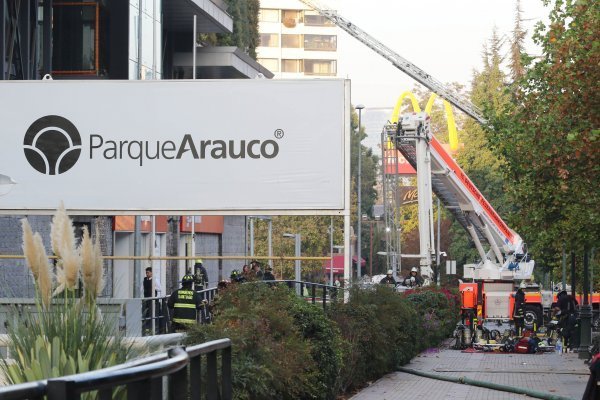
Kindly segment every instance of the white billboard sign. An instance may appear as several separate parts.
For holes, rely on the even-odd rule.
[[[341,214],[346,207],[349,147],[349,82],[342,80],[318,80],[276,81],[258,79],[252,80],[168,81],[66,81],[0,82],[0,173],[12,180],[0,186],[0,213],[43,213],[55,209],[62,200],[70,211],[80,214],[142,214],[176,212],[184,214],[287,213],[310,213]]]

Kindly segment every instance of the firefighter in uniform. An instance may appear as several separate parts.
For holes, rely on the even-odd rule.
[[[195,291],[202,291],[208,287],[208,274],[206,268],[204,267],[201,259],[196,259],[194,266],[194,275]]]
[[[526,288],[526,282],[522,281],[517,291],[514,295],[515,303],[514,301],[513,318],[517,337],[520,336],[524,327],[524,312],[525,298],[525,294],[523,289]]]
[[[194,276],[186,274],[182,279],[181,283],[182,287],[171,294],[168,301],[168,306],[171,311],[172,309],[172,330],[176,332],[184,330],[197,323],[197,310],[204,306],[202,296],[193,290],[192,286],[194,282]]]

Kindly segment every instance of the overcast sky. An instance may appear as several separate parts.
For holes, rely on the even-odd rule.
[[[484,42],[491,36],[495,25],[500,36],[510,37],[514,24],[515,0],[330,0],[322,1],[335,7],[341,15],[402,56],[441,81],[469,84],[474,69],[481,69],[481,54]],[[400,93],[414,86],[414,81],[373,51],[344,32],[338,40],[339,61],[338,66],[339,76],[352,79],[352,104],[364,104],[367,108],[393,107]],[[528,51],[533,54],[537,52],[530,39],[534,24],[541,19],[546,19],[548,12],[540,0],[522,0],[523,17],[528,34]]]

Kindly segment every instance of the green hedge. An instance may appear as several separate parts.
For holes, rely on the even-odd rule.
[[[458,317],[458,303],[455,295],[447,291],[428,289],[399,294],[386,287],[378,286],[371,290],[351,289],[349,302],[331,304],[325,313],[320,306],[312,305],[284,286],[271,287],[261,283],[232,285],[220,294],[216,303],[214,324],[196,326],[189,334],[187,340],[189,344],[226,337],[233,341],[233,360],[234,394],[236,399],[334,399],[341,393],[362,387],[368,382],[377,379],[409,361],[422,350],[435,345],[451,334]]]

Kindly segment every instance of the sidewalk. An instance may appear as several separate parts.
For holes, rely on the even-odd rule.
[[[505,385],[525,388],[581,400],[589,375],[589,368],[574,353],[559,355],[552,353],[525,355],[523,354],[469,353],[444,348],[436,352],[425,352],[415,358],[404,367],[427,372],[455,377],[464,376],[473,379]],[[426,378],[407,373],[398,372],[387,375],[351,398],[351,400],[450,399],[499,399],[523,399],[532,397],[516,394]]]

